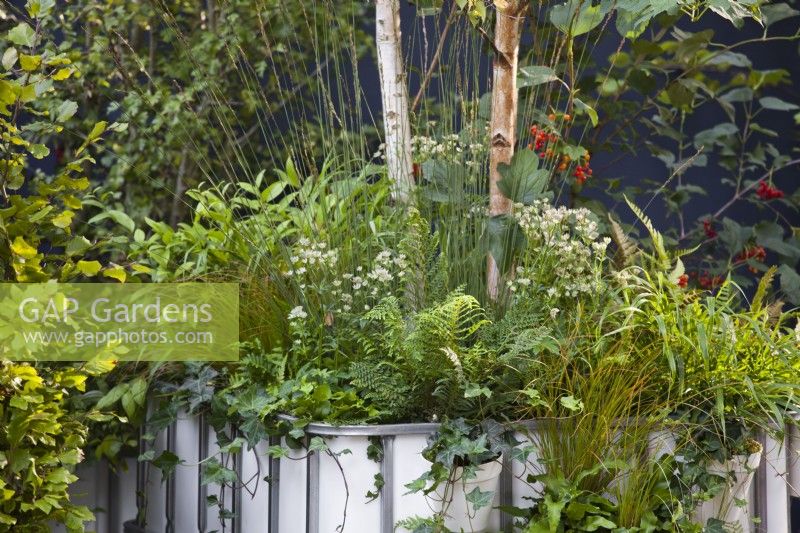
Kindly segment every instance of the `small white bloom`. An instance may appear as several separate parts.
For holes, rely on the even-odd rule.
[[[295,306],[290,312],[288,316],[289,320],[301,319],[305,319],[308,315],[304,310],[302,306]]]

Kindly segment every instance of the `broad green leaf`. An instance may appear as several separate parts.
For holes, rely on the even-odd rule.
[[[598,125],[599,119],[597,111],[592,107],[587,104],[581,100],[576,98],[574,101],[576,111],[580,113],[584,113],[588,115],[594,128]]]
[[[800,255],[800,250],[784,240],[784,230],[778,223],[764,221],[757,224],[753,228],[757,244],[783,255],[797,259]]]
[[[517,84],[518,88],[521,88],[535,86],[554,81],[560,80],[553,69],[549,67],[541,65],[533,65],[520,68]]]
[[[64,122],[70,119],[77,112],[78,106],[76,102],[68,100],[61,102],[56,112],[55,122]]]
[[[767,4],[760,7],[764,21],[767,27],[782,20],[800,15],[800,11],[793,8],[787,3],[783,2],[779,3]]]
[[[503,194],[514,202],[529,205],[535,200],[543,195],[548,185],[549,173],[546,169],[539,169],[540,159],[533,150],[519,150],[513,156],[510,165],[504,164],[498,165],[498,170],[502,177],[497,186]]]
[[[550,21],[560,31],[573,37],[588,33],[600,24],[608,11],[608,4],[604,3],[597,5],[593,5],[589,0],[569,0],[568,2],[554,6],[550,11]]]
[[[162,480],[165,480],[169,478],[175,470],[177,466],[183,463],[184,461],[180,459],[177,455],[172,452],[167,450],[152,461],[152,464],[162,472]]]
[[[778,270],[780,277],[781,290],[784,292],[794,305],[800,305],[800,276],[794,268],[784,263]]]
[[[764,97],[758,100],[762,107],[766,109],[781,111],[791,111],[795,110],[800,109],[800,106],[792,103],[787,102],[775,97]]]
[[[34,30],[26,23],[23,22],[8,31],[7,37],[10,42],[20,46],[33,47],[36,41],[36,35]]]
[[[29,146],[29,150],[32,156],[37,159],[42,159],[49,155],[50,151],[47,147],[41,144],[33,144]]]
[[[17,50],[13,47],[8,47],[5,51],[2,56],[1,62],[3,66],[6,70],[12,69],[16,62],[18,58],[18,54]]]
[[[28,0],[26,7],[29,14],[32,18],[41,18],[49,14],[55,6],[55,0]]]

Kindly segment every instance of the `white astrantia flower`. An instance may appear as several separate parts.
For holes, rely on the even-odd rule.
[[[559,313],[560,311],[560,309],[556,308],[552,308],[550,311],[550,315],[551,319],[555,319]]]
[[[297,306],[292,309],[288,315],[288,318],[290,321],[298,319],[304,319],[308,316],[302,306]]]
[[[563,206],[554,207],[546,199],[537,199],[532,205],[514,204],[513,213],[527,240],[526,252],[516,269],[515,279],[511,281],[511,291],[518,289],[544,290],[550,298],[573,297],[594,292],[599,288],[602,277],[601,265],[606,258],[606,252],[610,239],[599,239],[598,225],[592,213],[585,208],[569,209]]]

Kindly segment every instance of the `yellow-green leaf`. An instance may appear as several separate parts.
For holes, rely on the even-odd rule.
[[[101,264],[96,260],[90,261],[86,261],[82,260],[77,262],[77,268],[80,272],[86,276],[90,277],[95,276],[99,272],[101,268]]]
[[[123,283],[126,281],[127,277],[126,271],[123,267],[116,265],[104,269],[103,276],[115,279]]]
[[[27,259],[31,259],[35,257],[37,253],[37,249],[26,242],[22,236],[17,236],[11,245],[11,249],[14,254],[23,258]]]
[[[72,222],[74,211],[66,210],[58,215],[52,218],[52,224],[57,227],[62,228],[62,229],[68,227]]]
[[[61,68],[52,75],[52,79],[56,81],[60,81],[69,78],[73,72],[71,68]]]
[[[37,70],[41,64],[42,58],[38,55],[34,55],[20,54],[19,59],[20,65],[24,71],[31,72]]]

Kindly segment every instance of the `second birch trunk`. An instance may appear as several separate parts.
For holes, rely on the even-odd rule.
[[[518,68],[518,54],[523,15],[518,2],[510,2],[505,7],[497,9],[494,41],[496,52],[493,64],[493,77],[490,131],[491,136],[489,193],[489,211],[491,216],[512,213],[512,202],[499,190],[498,183],[502,178],[498,168],[499,164],[510,164],[514,153],[517,122],[518,94],[516,81]],[[490,254],[488,258],[487,281],[487,290],[490,300],[498,300],[501,275],[495,258]]]

